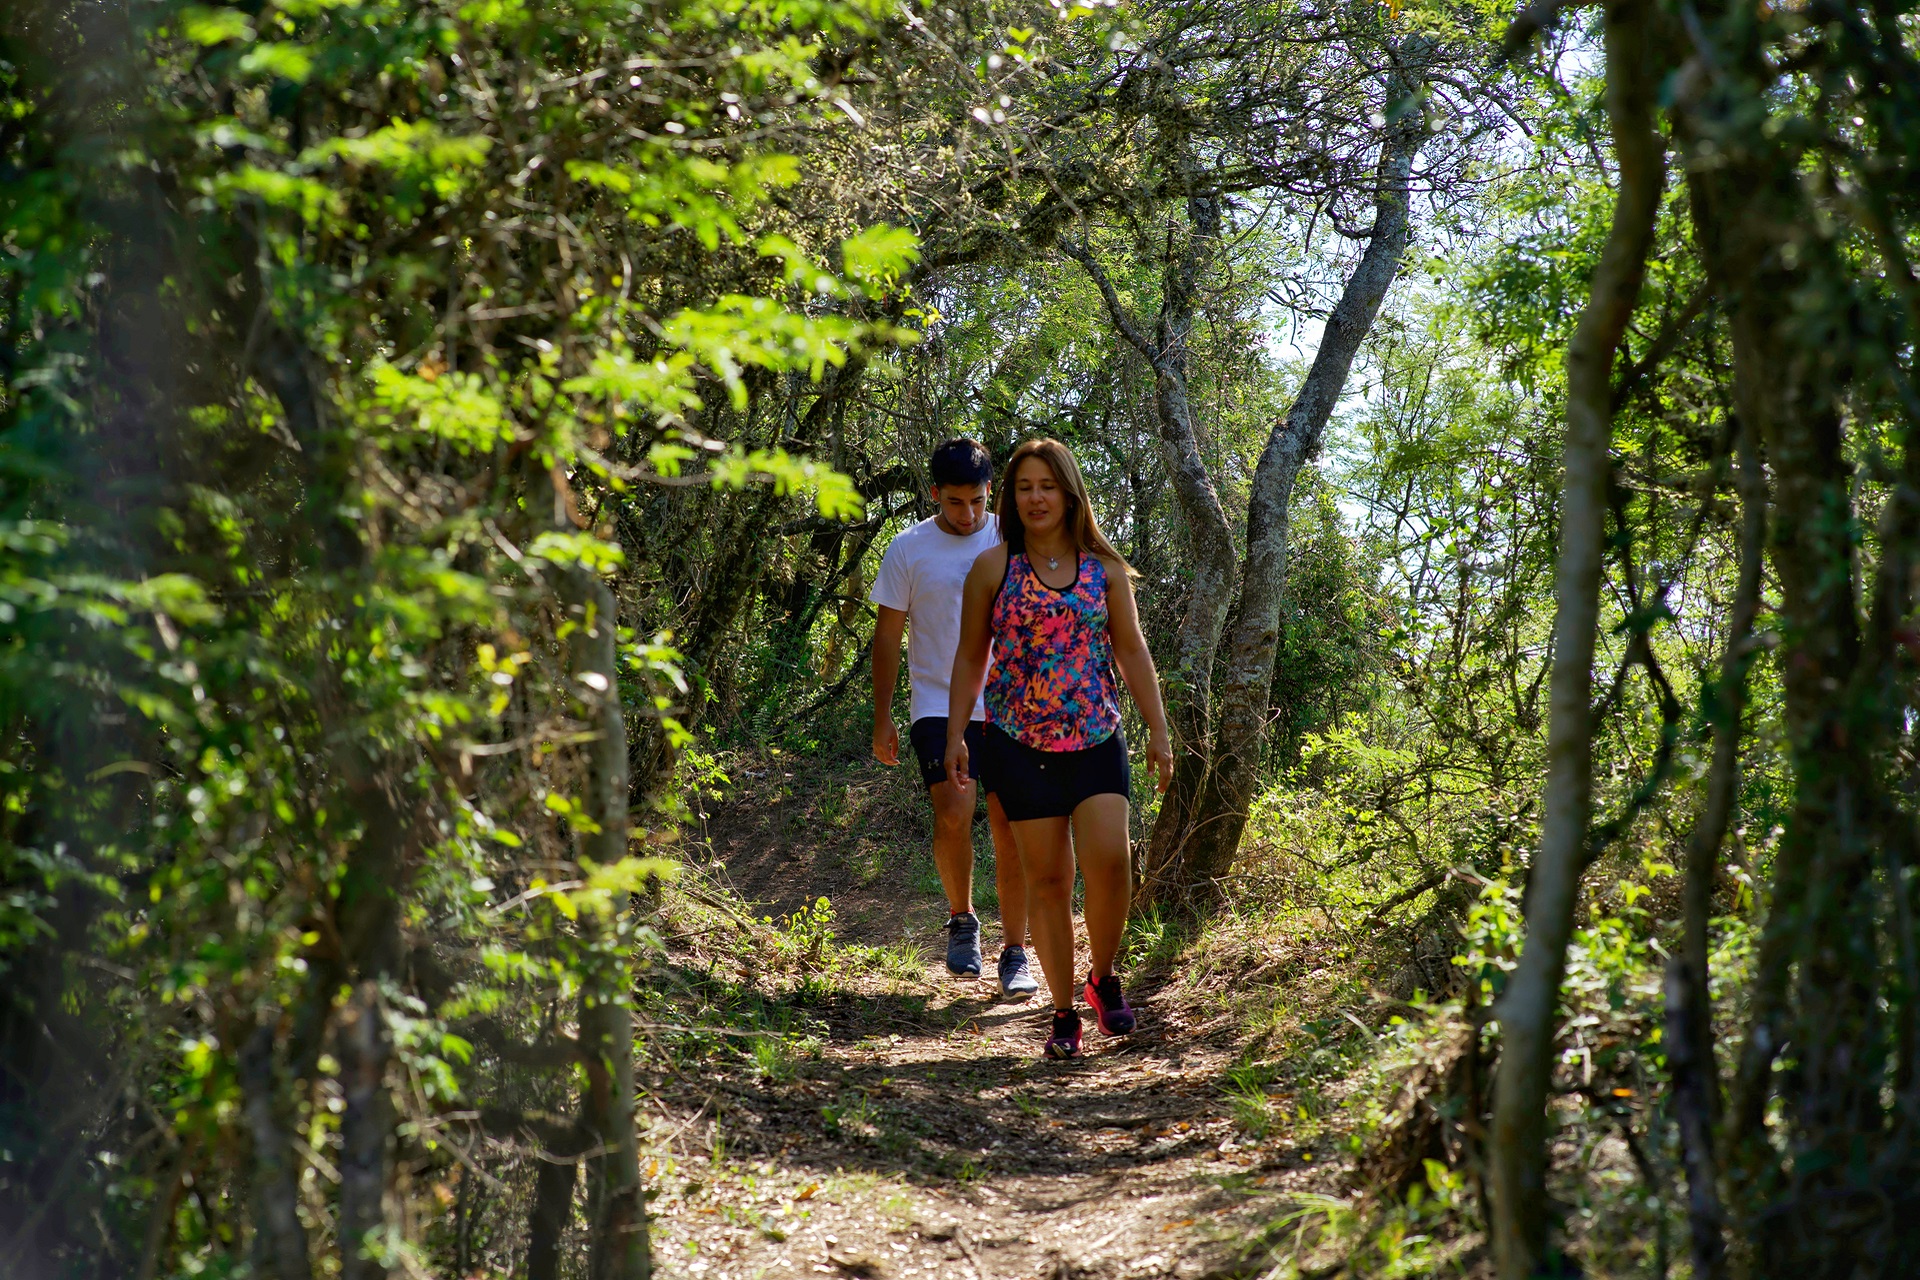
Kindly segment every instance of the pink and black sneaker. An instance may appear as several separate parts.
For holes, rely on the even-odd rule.
[[[1056,1009],[1053,1014],[1051,1029],[1043,1051],[1046,1057],[1057,1059],[1069,1059],[1079,1056],[1082,1037],[1081,1019],[1077,1010],[1069,1008],[1064,1010]]]
[[[1124,997],[1117,975],[1109,974],[1097,980],[1090,974],[1084,988],[1084,998],[1096,1013],[1098,1025],[1103,1034],[1110,1036],[1124,1035],[1134,1031],[1136,1023],[1135,1014]]]

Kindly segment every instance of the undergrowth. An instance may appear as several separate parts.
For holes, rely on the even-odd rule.
[[[1282,1131],[1305,1155],[1340,1160],[1348,1169],[1344,1195],[1297,1196],[1249,1248],[1244,1274],[1280,1280],[1304,1276],[1366,1278],[1486,1274],[1482,1148],[1499,1043],[1493,1010],[1524,937],[1518,883],[1463,867],[1451,878],[1461,889],[1407,904],[1398,923],[1369,910],[1354,884],[1291,882],[1292,893],[1276,896],[1282,857],[1270,851],[1265,870],[1256,859],[1221,911],[1199,922],[1152,913],[1132,921],[1124,957],[1132,970],[1199,1015],[1203,1032],[1239,1046],[1219,1088],[1239,1130],[1252,1142]],[[1686,1223],[1677,1131],[1666,1106],[1662,976],[1677,925],[1660,908],[1673,869],[1648,859],[1592,898],[1568,951],[1555,1086],[1552,1184],[1569,1252],[1590,1277],[1666,1276],[1683,1263]],[[1750,924],[1732,917],[1715,921],[1714,992],[1720,1051],[1732,1042],[1753,941]],[[1439,965],[1422,941],[1445,938]]]

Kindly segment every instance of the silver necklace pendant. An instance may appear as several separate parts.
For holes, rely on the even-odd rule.
[[[1050,570],[1057,570],[1058,566],[1058,561],[1057,557],[1049,556],[1048,561]]]

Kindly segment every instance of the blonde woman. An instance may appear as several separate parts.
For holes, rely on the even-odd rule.
[[[1113,968],[1129,907],[1129,770],[1114,669],[1123,677],[1150,731],[1148,753],[1163,792],[1171,778],[1173,759],[1157,674],[1139,624],[1132,588],[1133,572],[1097,527],[1079,467],[1065,444],[1042,438],[1022,444],[1007,462],[997,508],[1002,542],[981,554],[964,583],[960,637],[952,673],[945,765],[950,779],[966,779],[972,760],[962,726],[984,683],[988,724],[980,740],[982,781],[1004,807],[1026,876],[1030,930],[1055,1008],[1045,1055],[1070,1059],[1081,1051],[1081,1019],[1075,1004],[1075,940],[1071,909],[1076,853],[1085,883],[1084,915],[1093,965],[1081,988],[1103,1034],[1126,1035],[1136,1023]],[[994,676],[985,680],[990,652]]]

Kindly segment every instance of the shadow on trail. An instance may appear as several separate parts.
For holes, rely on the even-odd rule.
[[[1153,1027],[1152,1000],[1142,1000],[1143,1030],[1123,1040],[1105,1041],[1088,1022],[1087,1057],[1056,1063],[1038,1057],[1050,1010],[1044,999],[1020,1003],[940,993],[802,991],[766,1001],[765,1016],[822,1026],[830,1047],[822,1061],[795,1063],[786,1074],[717,1069],[709,1081],[734,1154],[779,1155],[781,1163],[820,1171],[898,1175],[921,1181],[987,1182],[1001,1176],[1041,1175],[1058,1180],[1063,1206],[1106,1193],[1115,1177],[1148,1165],[1194,1158],[1214,1145],[1193,1122],[1216,1111],[1225,1077],[1217,1070],[1195,1073],[1187,1067],[1192,1047],[1175,1045]]]

